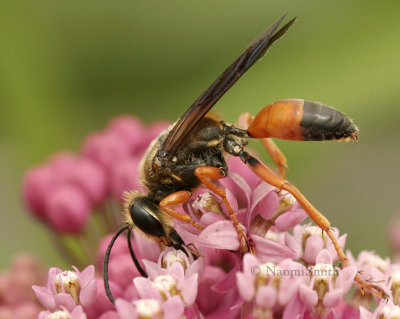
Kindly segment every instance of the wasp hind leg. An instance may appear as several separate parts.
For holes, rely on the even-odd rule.
[[[309,216],[329,237],[342,263],[346,266],[351,266],[347,258],[339,244],[333,232],[329,220],[312,205],[302,193],[293,185],[286,180],[277,175],[263,163],[243,149],[243,147],[233,139],[227,139],[225,146],[226,151],[232,155],[240,157],[243,162],[248,165],[251,170],[264,181],[273,186],[281,190],[285,190],[292,194],[302,206]],[[357,274],[354,279],[361,287],[362,291],[366,290],[370,291],[383,298],[387,294],[379,287],[364,280]]]
[[[208,166],[203,166],[195,169],[194,173],[197,178],[208,188],[222,198],[229,213],[235,228],[238,234],[240,246],[239,252],[244,253],[249,251],[254,255],[254,246],[250,240],[247,236],[241,224],[237,218],[237,215],[230,205],[227,199],[226,192],[224,189],[212,183],[210,179],[220,179],[226,177],[224,170],[216,167]]]

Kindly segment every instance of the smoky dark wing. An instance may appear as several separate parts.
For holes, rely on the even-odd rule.
[[[179,120],[169,133],[159,151],[158,156],[165,158],[173,155],[179,148],[184,140],[197,124],[209,111],[213,106],[251,66],[264,56],[267,51],[272,44],[286,33],[291,25],[295,22],[296,18],[290,21],[280,29],[276,31],[286,15],[286,13],[272,25],[261,33],[261,35],[250,44],[245,50],[216,80],[210,87],[203,92]]]

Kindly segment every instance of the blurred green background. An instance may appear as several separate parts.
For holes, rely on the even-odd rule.
[[[343,233],[349,233],[347,247],[357,254],[361,249],[375,250],[384,255],[388,253],[386,228],[392,214],[399,213],[400,161],[399,97],[400,83],[400,1],[237,1],[96,1],[1,1],[0,8],[0,235],[1,268],[16,252],[27,251],[38,254],[49,264],[59,265],[61,261],[42,225],[28,217],[20,202],[20,184],[23,173],[30,167],[41,163],[52,153],[63,149],[78,150],[81,142],[88,133],[102,129],[113,116],[123,113],[135,114],[148,123],[158,119],[176,120],[193,101],[242,51],[261,31],[289,9],[289,17],[298,16],[298,21],[291,31],[272,48],[267,57],[250,70],[222,99],[214,108],[228,121],[234,121],[241,112],[248,111],[255,114],[266,104],[283,98],[302,98],[319,101],[335,106],[354,119],[360,130],[360,141],[356,143],[310,143],[277,141],[288,158],[290,169],[288,176]]]

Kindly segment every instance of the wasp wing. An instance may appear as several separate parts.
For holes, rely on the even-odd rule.
[[[158,153],[159,156],[165,159],[173,155],[180,147],[182,143],[196,125],[209,111],[213,106],[251,66],[264,56],[270,46],[287,32],[290,26],[295,22],[296,18],[293,19],[277,31],[276,31],[287,14],[285,14],[272,25],[262,32],[260,36],[249,45],[246,49],[216,80],[209,88],[205,90],[184,114],[170,131]]]

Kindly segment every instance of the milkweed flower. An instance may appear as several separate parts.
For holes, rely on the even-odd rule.
[[[302,265],[289,259],[286,259],[277,264],[271,263],[262,263],[254,256],[250,254],[246,254],[243,259],[243,272],[238,271],[236,274],[238,290],[241,297],[249,304],[248,308],[252,309],[251,313],[255,317],[273,318],[274,310],[280,310],[296,296],[300,284],[304,279],[307,274],[306,268]]]
[[[187,306],[191,306],[195,300],[197,295],[198,281],[198,273],[194,273],[189,275],[185,275],[184,269],[181,263],[174,263],[173,265],[153,278],[148,278],[138,277],[134,278],[134,284],[139,294],[142,298],[146,298],[149,295],[153,295],[158,293],[162,300],[167,300],[178,295]]]
[[[40,311],[43,309],[36,299],[31,287],[34,284],[41,284],[45,282],[45,278],[44,273],[45,269],[39,260],[31,255],[23,254],[13,257],[13,258],[8,269],[0,271],[0,318],[8,319],[12,319],[16,318],[21,319],[36,319]]]
[[[295,251],[297,260],[304,260],[308,264],[315,264],[317,256],[323,249],[327,249],[335,262],[339,259],[335,249],[328,236],[318,227],[309,223],[302,225],[296,225],[293,229],[293,235],[289,233],[285,233],[285,244]],[[338,229],[333,227],[332,231],[337,239],[341,248],[344,249],[347,235],[345,234],[340,237]]]
[[[73,311],[77,305],[88,306],[94,301],[96,294],[96,283],[94,270],[94,266],[89,266],[81,272],[74,266],[74,271],[63,271],[57,268],[50,268],[48,276],[47,287],[34,286],[32,287],[38,299],[45,307],[51,311],[53,311],[62,307],[70,311]]]
[[[332,262],[332,258],[328,250],[324,249],[319,253],[316,259],[316,264],[311,269],[310,281],[307,283],[301,283],[299,287],[299,294],[300,298],[304,303],[312,308],[312,315],[325,317],[335,307],[339,305],[345,295],[350,289],[354,281],[354,278],[357,272],[357,268],[354,266],[349,266],[341,270],[335,269]]]

